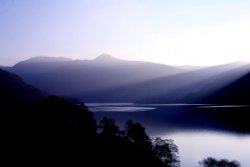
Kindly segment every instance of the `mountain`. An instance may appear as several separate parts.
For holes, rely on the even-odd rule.
[[[15,66],[5,69],[17,74],[23,78],[26,82],[39,88],[40,89],[45,90],[52,93],[52,94],[75,97],[81,94],[92,92],[107,90],[107,89],[119,87],[151,80],[163,77],[170,76],[183,72],[183,70],[170,66],[159,64],[136,61],[129,61],[117,59],[107,55],[102,55],[93,60],[73,60],[69,61],[47,62],[30,61],[30,59],[16,64]]]
[[[165,166],[161,158],[155,155],[154,148],[148,147],[153,144],[147,135],[144,127],[140,124],[131,122],[131,128],[145,138],[136,138],[132,140],[130,138],[136,135],[122,135],[112,119],[107,119],[101,123],[97,132],[97,125],[92,113],[88,111],[86,107],[78,105],[64,99],[54,96],[50,96],[46,93],[42,92],[35,88],[24,83],[17,75],[9,73],[0,69],[0,99],[1,103],[0,108],[1,153],[6,161],[13,159],[17,160],[19,164],[34,164],[38,162],[44,164],[52,163],[59,165],[67,164],[71,166],[86,166],[90,165],[95,166],[108,166],[113,167],[117,166],[117,160],[128,166],[147,166],[161,167]],[[172,155],[172,150],[168,153]],[[134,126],[139,128],[135,129]]]
[[[250,66],[246,63],[242,62],[238,62],[209,67],[176,67],[167,65],[137,61],[129,61],[116,58],[106,54],[103,54],[92,60],[71,60],[64,58],[52,58],[48,57],[38,58],[34,58],[18,63],[12,67],[6,68],[6,70],[17,74],[23,78],[26,82],[39,88],[60,96],[68,96],[80,99],[86,102],[129,102],[152,103],[194,103],[210,95],[244,75],[250,71]]]
[[[122,60],[117,58],[110,56],[112,55],[105,54],[101,54],[101,55],[94,59],[93,61],[97,63],[97,62],[102,63],[112,63],[121,61]]]
[[[12,101],[19,102],[33,102],[38,101],[44,99],[48,96],[48,93],[40,91],[32,86],[26,84],[21,78],[16,75],[5,71],[0,69],[0,96],[1,104],[3,105],[7,104],[3,102],[14,102]]]
[[[249,64],[250,63],[241,61],[238,61],[234,62],[225,64],[212,66],[203,68],[199,69],[201,70],[196,70],[195,72],[200,75],[202,75],[208,77],[215,76],[215,75],[224,73],[230,71],[237,69],[240,69],[241,67],[245,67],[249,65]]]
[[[188,65],[184,65],[182,66],[177,66],[177,67],[186,71],[194,71],[199,70],[206,67],[201,66],[194,66]]]
[[[148,80],[137,83],[114,88],[103,90],[105,91],[99,91],[81,94],[78,95],[78,97],[85,100],[89,102],[127,102],[150,103],[196,103],[202,99],[212,94],[227,85],[236,80],[250,71],[250,66],[243,64],[239,66],[231,62],[230,64],[215,66],[194,71],[189,71],[170,76],[163,77],[152,80]]]
[[[209,103],[226,104],[250,104],[250,73],[247,74],[239,79],[228,85],[216,92],[212,95],[208,97],[208,98],[203,101],[205,101]]]
[[[39,57],[34,57],[29,59],[25,61],[20,62],[19,64],[26,63],[39,63],[54,62],[62,62],[71,61],[71,59],[62,57],[51,57],[41,56],[37,56]]]
[[[237,62],[235,64],[234,63],[226,64],[225,65],[214,66],[209,68],[201,69],[202,70],[194,71],[192,73],[185,73],[184,76],[187,77],[187,75],[193,74],[194,76],[191,76],[187,78],[185,82],[186,84],[184,86],[180,87],[167,93],[162,93],[160,96],[156,97],[155,99],[158,101],[167,102],[166,100],[172,100],[173,103],[197,103],[197,102],[201,102],[203,98],[207,98],[208,96],[210,96],[216,92],[240,78],[246,74],[250,71],[250,65],[247,64],[243,64],[241,66]],[[198,75],[203,77],[201,79],[198,79],[195,77],[196,79],[193,78],[195,76],[194,74]],[[190,82],[190,79],[192,79],[193,78],[193,81]]]

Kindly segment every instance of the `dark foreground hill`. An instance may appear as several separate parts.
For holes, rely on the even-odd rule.
[[[14,74],[12,74],[0,69],[0,100],[2,105],[6,105],[7,104],[3,102],[11,101],[20,102],[33,102],[41,100],[46,98],[47,96],[48,98],[48,93],[41,91],[37,89],[32,86],[28,85],[18,76]]]
[[[151,147],[151,142],[145,133],[145,129],[140,124],[129,124],[133,127],[139,127],[139,134],[145,137],[141,140],[140,138],[133,138],[133,132],[129,139],[127,134],[121,134],[118,127],[109,120],[101,124],[102,128],[98,128],[97,124],[93,117],[92,113],[88,111],[86,107],[77,105],[64,99],[54,96],[45,97],[40,95],[41,91],[27,85],[17,76],[1,70],[0,80],[2,81],[0,85],[0,90],[6,91],[1,94],[1,100],[5,101],[0,106],[0,121],[1,141],[0,145],[1,149],[1,163],[12,165],[30,165],[34,166],[41,165],[87,166],[108,166],[112,167],[119,166],[141,166],[164,167],[163,162]],[[142,143],[145,141],[149,142],[149,147],[145,147]],[[25,101],[19,99],[25,95]],[[33,97],[40,97],[34,100]],[[115,131],[112,130],[115,126]]]

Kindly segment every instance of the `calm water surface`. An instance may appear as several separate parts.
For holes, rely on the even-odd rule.
[[[213,108],[229,108],[250,107],[243,105],[245,106],[230,105],[224,106],[201,104],[144,104],[122,103],[87,103],[88,108],[93,111],[97,120],[100,120],[103,116],[107,116],[113,118],[117,121],[117,124],[122,126],[127,120],[131,119],[140,122],[146,127],[147,131],[152,137],[159,136],[163,138],[170,138],[174,140],[176,145],[178,145],[180,158],[182,167],[199,167],[198,161],[200,161],[206,157],[225,158],[231,160],[236,160],[240,162],[243,167],[250,167],[250,133],[233,133],[228,130],[220,129],[216,126],[210,126],[209,123],[199,117],[197,121],[195,118],[189,118],[186,113],[192,108],[198,108],[202,111],[204,109]]]
[[[200,161],[206,157],[214,157],[219,159],[224,158],[231,160],[236,160],[240,162],[243,167],[250,167],[250,135],[242,135],[231,133],[211,131],[186,131],[184,132],[179,132],[165,135],[161,135],[162,138],[169,138],[174,139],[175,143],[179,148],[179,153],[181,162],[181,166],[186,167],[199,167],[198,161]]]

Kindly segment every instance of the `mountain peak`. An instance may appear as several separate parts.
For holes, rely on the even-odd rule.
[[[108,62],[119,61],[120,59],[114,57],[107,54],[101,54],[101,55],[95,58],[94,61],[103,62]]]

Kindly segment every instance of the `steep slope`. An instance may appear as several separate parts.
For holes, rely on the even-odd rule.
[[[220,74],[236,69],[238,69],[245,66],[249,65],[249,63],[247,62],[238,61],[234,62],[225,64],[212,66],[204,68],[199,69],[201,70],[196,70],[195,73],[206,76],[206,77],[210,77],[214,76],[218,74]]]
[[[206,99],[203,101],[206,101],[208,103],[228,104],[250,104],[250,73],[247,74],[234,82],[228,85],[223,88]]]
[[[33,102],[41,100],[47,97],[49,95],[48,94],[37,89],[31,86],[26,84],[21,78],[14,74],[12,74],[0,69],[0,96],[1,104],[4,105],[7,103],[1,103],[4,102],[12,101],[19,102]]]
[[[232,64],[228,64],[219,66],[211,67],[207,69],[202,69],[198,71],[196,71],[192,74],[195,76],[195,74],[200,76],[201,75],[206,78],[200,79],[194,79],[192,80],[196,82],[193,82],[189,80],[194,76],[187,77],[187,74],[183,74],[186,76],[181,78],[184,79],[186,78],[187,79],[182,81],[186,84],[181,87],[177,87],[173,90],[166,93],[162,93],[155,97],[155,100],[160,101],[164,103],[170,100],[175,103],[196,103],[202,101],[202,99],[206,98],[211,95],[245,75],[250,71],[250,66],[245,64],[242,64],[242,66],[237,66],[238,63],[234,64],[230,63]]]

